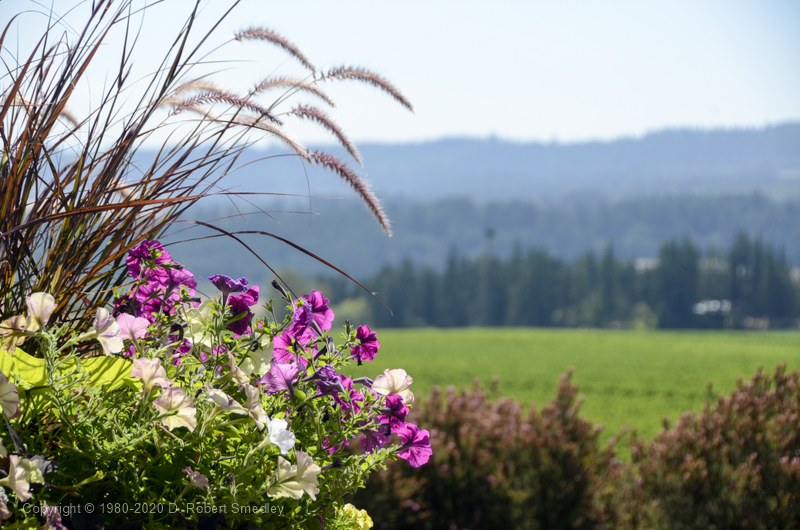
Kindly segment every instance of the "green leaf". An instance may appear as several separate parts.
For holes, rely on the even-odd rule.
[[[81,361],[81,368],[91,374],[87,386],[96,387],[107,386],[106,390],[111,391],[115,390],[126,384],[132,384],[135,388],[141,385],[140,379],[131,377],[132,366],[132,362],[126,360],[121,358],[107,357],[96,357]],[[65,363],[68,367],[70,363]]]
[[[122,358],[108,357],[94,357],[80,361],[81,370],[89,374],[89,378],[85,385],[89,387],[106,387],[106,390],[111,391],[118,389],[125,385],[139,387],[141,382],[131,376],[132,363]],[[20,387],[24,389],[40,386],[47,386],[45,359],[32,357],[18,347],[13,355],[0,355],[0,371],[10,377],[18,376],[21,380]],[[75,370],[77,360],[72,358],[58,366],[58,374],[68,374]]]
[[[13,355],[3,354],[0,355],[0,371],[10,379],[18,377],[22,380],[21,388],[28,389],[33,387],[46,385],[46,377],[45,360],[32,357],[18,347]]]

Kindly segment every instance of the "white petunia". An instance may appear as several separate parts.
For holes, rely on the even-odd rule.
[[[163,425],[170,430],[173,430],[180,427],[185,427],[192,431],[197,427],[196,410],[193,402],[183,388],[173,386],[163,390],[159,397],[153,404],[156,409],[161,413],[160,420]]]
[[[54,297],[48,293],[38,292],[26,297],[26,302],[28,309],[28,331],[37,331],[47,325],[51,315],[57,307]]]
[[[186,313],[188,326],[187,327],[187,335],[191,337],[191,342],[195,345],[204,345],[210,351],[213,344],[211,335],[205,331],[212,326],[212,314],[211,299],[206,299],[198,307],[189,309]]]
[[[294,434],[288,430],[288,425],[287,420],[279,419],[272,420],[265,416],[265,423],[267,427],[267,436],[255,449],[260,449],[271,444],[277,446],[282,454],[287,454],[289,450],[293,448],[296,442],[296,438]]]
[[[26,480],[30,483],[43,484],[45,483],[44,476],[35,460],[22,458],[19,462],[20,467],[24,469]]]
[[[115,320],[105,308],[101,307],[97,309],[93,325],[93,329],[85,333],[78,338],[79,341],[97,339],[100,343],[105,354],[118,353],[123,350],[123,339],[119,337],[120,331],[120,327]]]
[[[292,465],[282,457],[278,456],[278,468],[271,479],[271,485],[267,492],[270,497],[289,497],[295,499],[300,499],[304,493],[308,493],[312,500],[316,500],[316,495],[319,491],[318,484],[318,476],[322,469],[313,462],[312,458],[302,451],[296,451],[297,465]]]
[[[3,412],[9,419],[13,419],[19,417],[21,413],[20,408],[20,401],[17,388],[14,383],[9,381],[7,377],[0,371],[0,407],[2,407]]]
[[[266,413],[260,405],[260,392],[258,388],[248,384],[249,385],[244,385],[243,389],[247,398],[244,406],[254,420],[260,430],[264,429],[265,424],[269,419]]]
[[[133,367],[131,371],[131,376],[142,379],[143,389],[145,394],[149,394],[154,386],[157,385],[163,388],[167,388],[173,385],[173,381],[169,380],[160,359],[156,358],[152,359],[142,358],[138,358],[133,361]]]
[[[261,346],[255,351],[250,353],[244,360],[240,366],[241,370],[246,374],[250,376],[253,375],[260,377],[267,373],[270,367],[270,364],[273,358],[273,345],[270,341],[266,346]],[[268,339],[268,337],[264,335]]]
[[[209,383],[205,383],[205,391],[207,395],[216,405],[215,410],[210,416],[213,417],[222,410],[237,414],[247,415],[248,411],[239,403],[234,399],[221,390],[213,388]]]
[[[376,377],[372,386],[372,390],[382,395],[396,394],[401,396],[406,404],[414,402],[414,396],[409,387],[414,381],[403,369],[386,369],[383,375]]]
[[[209,490],[209,481],[207,477],[201,473],[192,469],[191,467],[186,467],[183,471],[189,475],[190,482],[189,486],[197,488],[203,490],[201,489]]]
[[[6,319],[0,323],[0,352],[5,351],[9,354],[13,354],[17,348],[24,342],[27,337],[26,333],[28,324],[28,320],[25,316],[17,315]]]
[[[9,455],[9,466],[8,475],[4,478],[0,480],[0,485],[7,487],[16,493],[17,497],[24,502],[31,498],[30,485],[26,478],[26,471],[20,464],[20,460],[18,455]]]

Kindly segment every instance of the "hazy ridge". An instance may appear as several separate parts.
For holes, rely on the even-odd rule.
[[[387,213],[394,223],[395,237],[387,238],[336,175],[302,165],[297,157],[270,158],[247,166],[226,178],[225,185],[239,191],[266,191],[307,195],[344,198],[340,200],[297,198],[249,200],[274,214],[274,221],[262,214],[215,221],[227,230],[265,230],[297,243],[356,276],[369,275],[382,265],[406,259],[440,269],[451,250],[470,257],[487,251],[508,256],[515,245],[543,248],[555,256],[570,259],[591,249],[599,251],[610,242],[620,258],[654,256],[663,240],[687,235],[703,247],[726,248],[742,229],[774,246],[784,248],[790,260],[800,264],[800,124],[787,124],[758,130],[699,131],[687,130],[666,131],[635,139],[577,144],[518,144],[489,140],[450,140],[412,145],[362,145],[363,171],[385,203]],[[232,241],[217,239],[174,247],[177,255],[187,254],[186,263],[198,263],[190,256],[203,255],[202,273],[265,275],[263,265]],[[272,266],[313,274],[327,270],[298,251],[262,236],[244,237]],[[210,220],[256,211],[255,206],[237,200],[238,211],[227,199],[211,198],[194,207],[187,217]],[[253,152],[243,154],[242,164],[277,152]],[[313,215],[277,211],[312,211]]]

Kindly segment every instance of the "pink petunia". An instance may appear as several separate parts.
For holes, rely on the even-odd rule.
[[[147,329],[151,323],[148,320],[142,317],[135,317],[126,313],[116,316],[116,321],[120,328],[119,336],[123,339],[131,342],[135,342],[140,339],[147,335]]]

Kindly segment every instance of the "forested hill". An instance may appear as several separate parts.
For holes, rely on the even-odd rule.
[[[423,201],[453,196],[470,198],[478,202],[515,200],[536,201],[593,201],[663,193],[677,194],[688,193],[723,194],[759,190],[773,197],[800,196],[800,122],[759,129],[703,130],[678,129],[653,133],[639,138],[600,142],[572,143],[519,143],[491,140],[452,139],[416,144],[383,145],[363,144],[359,146],[364,159],[364,167],[356,169],[371,182],[376,192],[383,198],[403,197]],[[302,164],[297,157],[270,158],[250,165],[253,160],[286,152],[282,150],[254,151],[243,154],[242,168],[226,178],[225,185],[240,191],[252,190],[320,196],[350,197],[350,191],[329,172]],[[334,149],[345,161],[347,155]]]
[[[211,220],[228,230],[260,230],[274,233],[306,248],[358,277],[369,276],[384,264],[396,264],[407,258],[418,265],[443,270],[451,250],[469,258],[491,253],[506,259],[515,247],[544,249],[558,259],[572,260],[590,250],[601,253],[609,242],[613,244],[616,256],[622,259],[657,256],[660,244],[669,239],[690,236],[701,249],[730,247],[739,231],[744,231],[778,249],[784,249],[791,263],[800,264],[800,198],[778,202],[753,193],[715,197],[688,195],[634,198],[604,204],[538,205],[522,202],[496,202],[481,204],[465,199],[445,199],[424,203],[399,200],[387,201],[386,209],[394,224],[394,237],[388,238],[371,218],[361,203],[354,200],[315,202],[314,215],[277,212],[288,208],[278,203],[263,204],[264,209],[271,211],[275,221],[262,214],[240,217],[232,207],[200,208],[191,212],[193,218]],[[193,263],[202,274],[222,273],[259,279],[267,275],[264,266],[235,242],[224,237],[169,247],[176,256],[186,255],[182,262]],[[263,236],[241,236],[272,265],[278,268],[291,268],[309,275],[331,272],[297,250]],[[192,237],[193,232],[186,232],[180,237]],[[203,256],[201,264],[192,256]]]

